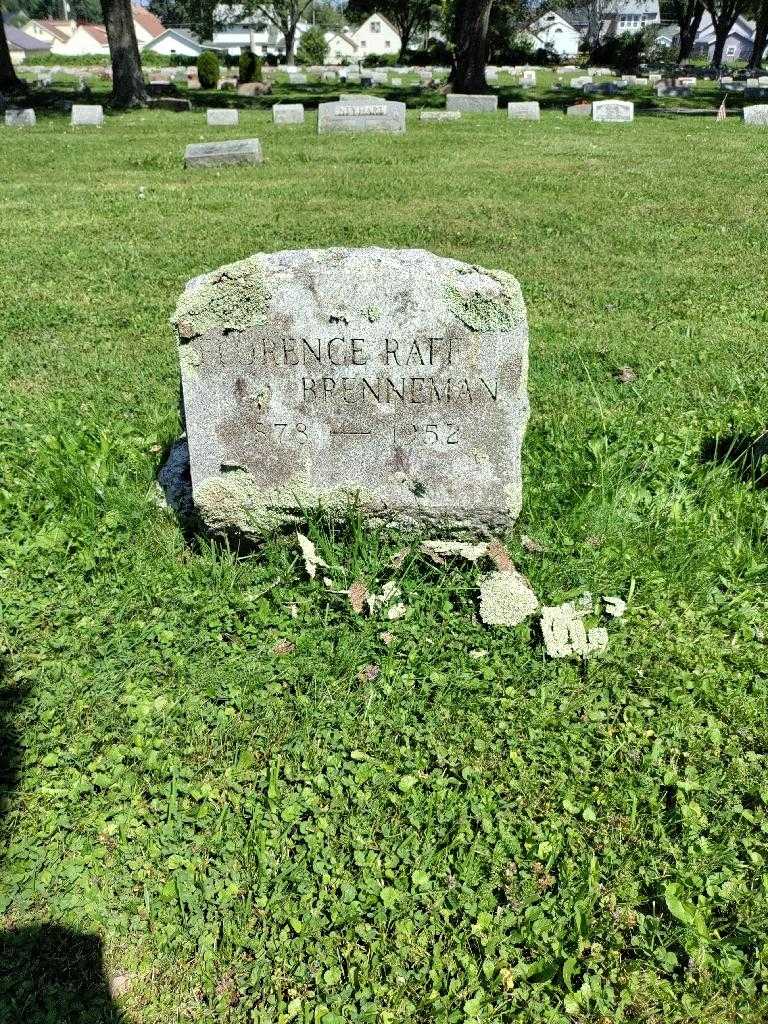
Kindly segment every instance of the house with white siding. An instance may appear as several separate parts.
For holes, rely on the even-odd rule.
[[[560,57],[571,57],[577,55],[584,33],[574,25],[565,11],[550,10],[539,17],[528,27],[525,35],[536,48],[550,49]]]
[[[401,46],[401,38],[393,25],[382,15],[378,13],[373,13],[357,28],[349,33],[357,48],[356,56],[359,61],[369,55],[384,55],[399,54]]]

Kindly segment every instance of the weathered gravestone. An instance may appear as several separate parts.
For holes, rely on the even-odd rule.
[[[456,121],[460,119],[462,115],[460,111],[438,110],[420,110],[420,121],[437,122]]]
[[[509,119],[518,119],[540,121],[540,106],[538,102],[510,102],[507,109]]]
[[[93,126],[102,127],[104,118],[102,105],[95,105],[73,104],[71,110],[71,126]]]
[[[748,125],[768,127],[768,105],[755,105],[744,107],[743,111],[744,123]]]
[[[254,538],[298,520],[319,503],[340,515],[352,501],[371,522],[481,533],[501,530],[513,523],[521,507],[521,448],[528,415],[526,311],[518,283],[510,275],[469,265],[420,250],[332,249],[258,254],[189,282],[175,312],[194,500],[202,520],[214,533],[237,531]]]
[[[34,109],[30,108],[15,108],[11,107],[6,110],[5,115],[5,125],[11,127],[30,127],[36,125],[36,117]]]
[[[572,117],[591,118],[592,114],[592,103],[580,103],[574,105],[568,106],[566,112],[568,117]]]
[[[237,109],[217,108],[209,108],[206,112],[207,125],[213,127],[230,127],[239,125],[239,113]]]
[[[476,94],[463,94],[451,93],[446,96],[446,109],[450,111],[459,111],[469,113],[478,113],[495,112],[498,108],[498,97],[494,95]]]
[[[592,117],[595,122],[614,122],[625,123],[633,121],[634,115],[634,104],[628,101],[612,100],[595,101],[592,105]]]
[[[367,131],[401,133],[406,131],[405,113],[406,109],[404,103],[356,97],[352,100],[342,100],[338,102],[321,103],[318,107],[318,133],[349,132],[363,132]]]
[[[303,104],[276,104],[272,107],[273,119],[273,123],[277,125],[298,124],[304,124],[305,112]]]
[[[308,79],[307,76],[301,73],[292,73],[288,75],[289,80],[289,84],[294,85],[304,85],[308,83]]]
[[[259,139],[238,140],[191,144],[186,147],[184,157],[184,163],[187,168],[204,168],[228,165],[258,164],[262,162],[262,153]]]

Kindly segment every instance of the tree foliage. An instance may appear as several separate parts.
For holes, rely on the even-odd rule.
[[[324,63],[327,56],[329,47],[325,39],[324,31],[319,26],[313,26],[302,35],[297,52],[297,58],[300,64],[315,65],[320,65]]]
[[[252,13],[261,15],[264,20],[278,29],[284,37],[285,43],[285,56],[288,63],[293,62],[298,24],[305,16],[312,4],[312,0],[276,0],[270,3],[260,3],[255,0],[246,0],[246,9]]]
[[[715,45],[711,63],[715,67],[721,68],[725,43],[738,16],[746,12],[749,6],[749,0],[703,0],[704,5],[711,17],[715,36]]]
[[[215,89],[218,84],[220,73],[220,66],[218,56],[211,51],[205,51],[198,56],[197,64],[198,76],[202,89]]]
[[[218,5],[217,0],[150,0],[149,9],[158,16],[166,27],[187,27],[204,40],[211,40],[215,26],[215,10]]]

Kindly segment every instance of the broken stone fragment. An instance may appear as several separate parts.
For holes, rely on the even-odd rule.
[[[604,649],[608,642],[608,634],[604,627],[595,627],[587,631],[583,618],[592,611],[591,596],[584,594],[577,603],[567,602],[557,606],[546,606],[542,607],[541,628],[547,654],[553,658],[564,658],[574,655],[585,657]],[[587,607],[587,597],[590,601]]]
[[[480,617],[485,624],[493,625],[516,626],[539,609],[539,601],[525,577],[514,569],[489,573],[480,579]]]
[[[621,598],[617,596],[602,596],[606,614],[614,618],[621,618],[625,613],[627,606],[626,602]]]
[[[471,562],[477,561],[485,556],[488,552],[488,545],[484,543],[474,544],[460,541],[440,540],[429,540],[423,542],[421,546],[422,552],[430,556],[435,556],[441,561],[449,557],[458,557]]]

